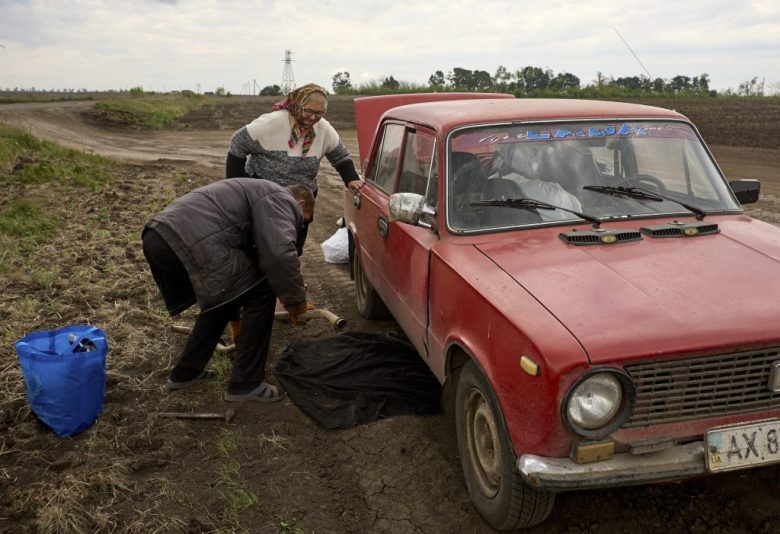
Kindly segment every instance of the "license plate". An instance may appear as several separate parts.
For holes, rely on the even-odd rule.
[[[780,420],[770,420],[708,430],[705,441],[707,464],[708,471],[713,472],[733,470],[760,465],[780,462]]]

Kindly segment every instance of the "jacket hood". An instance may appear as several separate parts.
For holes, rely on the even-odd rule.
[[[480,244],[476,247],[529,292],[572,333],[595,364],[621,358],[670,355],[703,350],[736,350],[741,346],[780,343],[780,230],[769,225],[743,216],[706,219],[720,224],[720,234],[683,238],[654,238],[646,236],[640,241],[607,245],[577,246],[564,243],[556,235],[564,229],[547,229],[514,239]]]

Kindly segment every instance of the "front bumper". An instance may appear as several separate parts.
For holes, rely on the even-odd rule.
[[[705,474],[706,470],[703,441],[697,441],[662,451],[638,455],[628,453],[616,454],[609,460],[583,464],[578,464],[567,458],[550,458],[526,454],[517,459],[517,469],[529,485],[542,490],[559,491],[589,489],[632,485],[663,481],[677,480]]]

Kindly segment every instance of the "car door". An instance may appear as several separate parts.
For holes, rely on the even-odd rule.
[[[369,167],[368,186],[363,188],[358,211],[360,233],[359,240],[364,268],[369,279],[403,330],[421,354],[427,355],[428,283],[430,249],[436,238],[434,231],[430,228],[389,221],[388,198],[392,192],[414,193],[435,199],[437,168],[435,153],[436,144],[433,132],[407,125],[390,123],[383,126],[381,146],[375,155],[376,159]]]
[[[366,184],[354,197],[350,210],[356,231],[355,242],[363,271],[383,301],[387,304],[391,293],[388,280],[384,272],[384,240],[389,231],[388,198],[394,189],[405,129],[404,125],[395,123],[385,123],[380,134],[378,145],[367,167]]]

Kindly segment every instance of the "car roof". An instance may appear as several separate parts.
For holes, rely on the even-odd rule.
[[[387,111],[393,108],[415,103],[458,100],[514,98],[514,95],[497,93],[457,92],[444,92],[440,93],[415,93],[397,94],[363,97],[358,97],[353,100],[355,112],[355,123],[357,132],[361,166],[365,168],[369,152],[373,145],[374,139],[379,130],[381,119]]]
[[[445,132],[457,127],[467,125],[498,122],[594,119],[663,119],[688,120],[685,116],[675,111],[651,106],[621,102],[569,99],[523,99],[454,100],[409,104],[393,108],[385,112],[384,119],[397,119],[426,125],[441,132]]]

